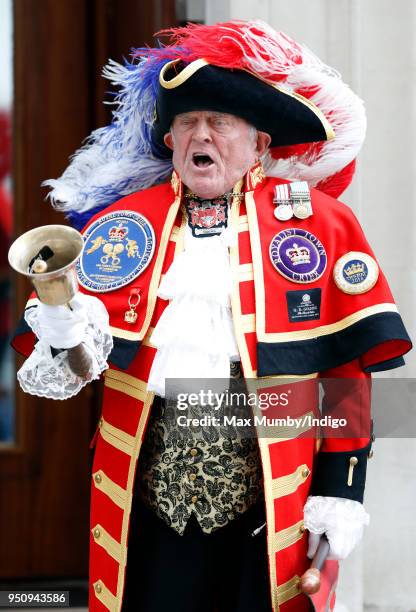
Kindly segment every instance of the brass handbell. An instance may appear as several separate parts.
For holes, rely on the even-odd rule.
[[[66,305],[71,308],[70,301],[78,291],[78,283],[75,265],[81,254],[84,243],[82,235],[75,229],[61,225],[46,225],[28,231],[15,240],[9,250],[8,257],[10,265],[14,270],[30,279],[40,301],[48,305]],[[68,349],[68,361],[72,370],[76,375],[85,378],[90,370],[91,358],[82,343],[75,347]]]

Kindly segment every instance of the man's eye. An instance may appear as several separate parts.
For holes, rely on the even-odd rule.
[[[181,119],[180,121],[180,125],[186,127],[193,125],[194,121],[190,118],[188,119]]]

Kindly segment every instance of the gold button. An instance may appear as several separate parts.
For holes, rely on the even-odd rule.
[[[375,452],[371,449],[368,454],[368,458],[372,459],[371,458],[373,457],[374,453]]]
[[[94,538],[98,539],[100,537],[101,533],[100,529],[97,527],[96,527],[93,532]]]
[[[94,476],[94,481],[98,484],[100,484],[102,481],[102,477],[100,473],[96,473]]]
[[[192,448],[190,451],[191,456],[195,457],[198,453],[198,452],[196,448]]]
[[[196,504],[195,503],[197,502],[198,498],[197,494],[196,496],[195,494],[194,497],[193,495],[191,499],[192,503]]]
[[[376,438],[374,433],[372,433],[371,437],[371,441],[374,442]]]
[[[100,594],[102,591],[102,587],[100,583],[98,583],[94,585],[94,589],[96,593]]]
[[[310,472],[309,468],[305,467],[306,468],[303,468],[302,472],[302,476],[303,478],[307,478],[309,476]]]
[[[103,418],[100,418],[99,421],[99,427],[101,428],[103,425]]]
[[[192,473],[191,473],[189,477],[191,481],[192,481],[196,480],[196,476],[197,478],[196,474]]]
[[[351,466],[354,466],[358,464],[358,460],[357,457],[354,456],[350,458],[349,462]]]
[[[302,523],[299,528],[300,533],[304,533],[305,531],[305,527]]]

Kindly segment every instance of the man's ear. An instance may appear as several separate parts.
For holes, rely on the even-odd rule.
[[[257,131],[257,143],[256,152],[258,156],[259,157],[260,157],[265,153],[271,142],[271,138],[269,134],[261,131]]]
[[[164,142],[167,147],[172,150],[174,150],[172,133],[170,131],[164,135]]]

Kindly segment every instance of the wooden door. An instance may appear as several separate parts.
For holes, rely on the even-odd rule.
[[[124,0],[14,0],[14,165],[13,170],[14,236],[42,224],[65,223],[62,215],[54,211],[44,200],[46,192],[40,186],[43,179],[59,176],[66,167],[68,158],[91,131],[109,121],[108,111],[101,101],[108,86],[100,76],[102,67],[110,56],[120,60],[133,47],[152,42],[151,35],[155,30],[175,24],[174,0],[156,0],[152,2]],[[15,443],[0,450],[0,578],[85,576],[87,572],[88,552],[89,472],[91,458],[88,448],[100,411],[100,387],[89,385],[75,399],[56,402],[23,394],[20,389],[16,389],[16,430]],[[17,323],[31,288],[24,279],[14,277],[14,318]],[[18,357],[16,367],[23,361]]]

